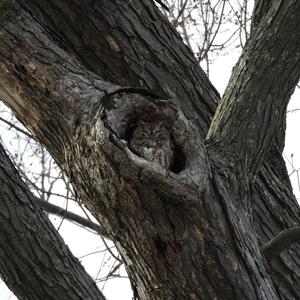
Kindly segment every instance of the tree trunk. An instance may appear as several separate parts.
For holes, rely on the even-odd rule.
[[[56,230],[50,222],[47,217],[35,203],[34,197],[22,181],[0,144],[0,176],[1,180],[0,199],[0,269],[1,277],[9,287],[20,300],[25,299],[35,300],[46,299],[68,299],[72,300],[77,299],[105,299],[90,276],[85,271],[78,260],[74,258],[70,251]]]
[[[170,26],[149,1],[86,1],[74,0],[70,3],[53,0],[25,3],[18,1],[14,4],[4,1],[1,19],[1,68],[0,88],[1,96],[25,125],[45,146],[68,175],[81,198],[96,218],[112,236],[124,260],[128,272],[142,299],[296,299],[300,298],[298,253],[286,254],[269,268],[260,251],[260,246],[282,229],[293,226],[299,220],[298,207],[294,199],[282,159],[284,112],[289,98],[299,78],[299,26],[296,15],[300,12],[299,3],[287,1],[281,6],[274,2],[268,6],[263,17],[261,5],[249,40],[231,79],[223,100],[210,124],[216,108],[218,96],[190,52]],[[175,145],[175,162],[170,171],[137,156],[130,148],[131,132],[141,119],[166,121]],[[293,35],[292,41],[287,40],[287,32]],[[262,216],[267,214],[271,218],[266,222]],[[276,162],[271,169],[272,159]],[[125,88],[117,85],[136,87]]]

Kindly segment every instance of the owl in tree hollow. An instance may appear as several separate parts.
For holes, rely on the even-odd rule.
[[[169,170],[173,163],[174,159],[174,142],[172,141],[170,133],[164,121],[160,121],[148,122],[139,120],[136,125],[137,125],[133,132],[132,137],[129,144],[131,149],[138,155],[143,158],[160,166],[165,169]]]

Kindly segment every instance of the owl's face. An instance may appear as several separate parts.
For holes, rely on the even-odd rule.
[[[137,127],[134,131],[132,139],[134,139],[136,143],[150,148],[154,148],[155,147],[163,144],[169,140],[170,136],[169,132],[166,127],[165,127],[161,121],[159,121],[155,123],[151,123],[142,121],[138,121]]]
[[[137,122],[137,127],[134,129],[132,137],[130,141],[130,147],[132,151],[141,157],[162,167],[169,170],[172,164],[174,156],[174,151],[173,143],[169,131],[163,121],[149,122],[145,122],[141,120]]]

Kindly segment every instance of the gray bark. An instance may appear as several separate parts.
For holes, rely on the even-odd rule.
[[[90,276],[85,271],[78,260],[74,257],[60,236],[41,209],[36,205],[34,197],[20,178],[16,170],[10,162],[1,145],[0,146],[0,177],[1,181],[0,198],[0,270],[1,278],[20,300],[61,299],[91,299],[105,299]]]
[[[269,262],[271,260],[282,251],[286,249],[292,244],[299,241],[300,239],[300,227],[295,227],[285,230],[284,230],[271,240],[262,247],[261,250],[264,255]]]
[[[149,1],[73,1],[69,3],[54,0],[25,3],[16,0],[17,9],[7,8],[6,18],[2,19],[0,90],[5,101],[36,138],[41,141],[68,175],[81,198],[97,219],[112,236],[125,262],[130,277],[142,299],[298,299],[300,294],[299,285],[299,252],[285,253],[269,267],[260,251],[260,246],[280,231],[299,221],[299,209],[293,196],[281,155],[284,133],[284,115],[286,104],[299,76],[299,25],[296,17],[299,12],[299,3],[287,0],[284,5],[270,4],[263,17],[261,7],[249,41],[235,70],[224,98],[216,114],[209,133],[208,146],[204,146],[204,141],[217,105],[218,95],[178,36]],[[163,170],[132,153],[128,147],[126,128],[144,116],[168,120],[176,144],[185,158],[185,168],[176,173]],[[286,39],[286,31],[293,34],[292,42]],[[125,88],[117,85],[139,87],[149,89]],[[275,82],[281,90],[271,88]],[[278,41],[279,47],[273,45],[272,41]],[[267,214],[270,220],[263,220]]]

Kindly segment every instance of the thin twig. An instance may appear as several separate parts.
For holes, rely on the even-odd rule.
[[[32,139],[36,140],[34,136],[33,136],[29,133],[26,131],[15,125],[9,121],[1,117],[0,116],[0,121],[4,122],[5,123],[11,127],[15,129],[21,133]]]
[[[104,238],[110,239],[109,235],[103,227],[72,212],[66,210],[58,206],[52,204],[48,202],[43,201],[39,200],[36,196],[36,203],[44,210],[49,213],[57,215],[63,217],[68,220],[76,223],[92,230],[98,233],[101,237],[106,237]]]

